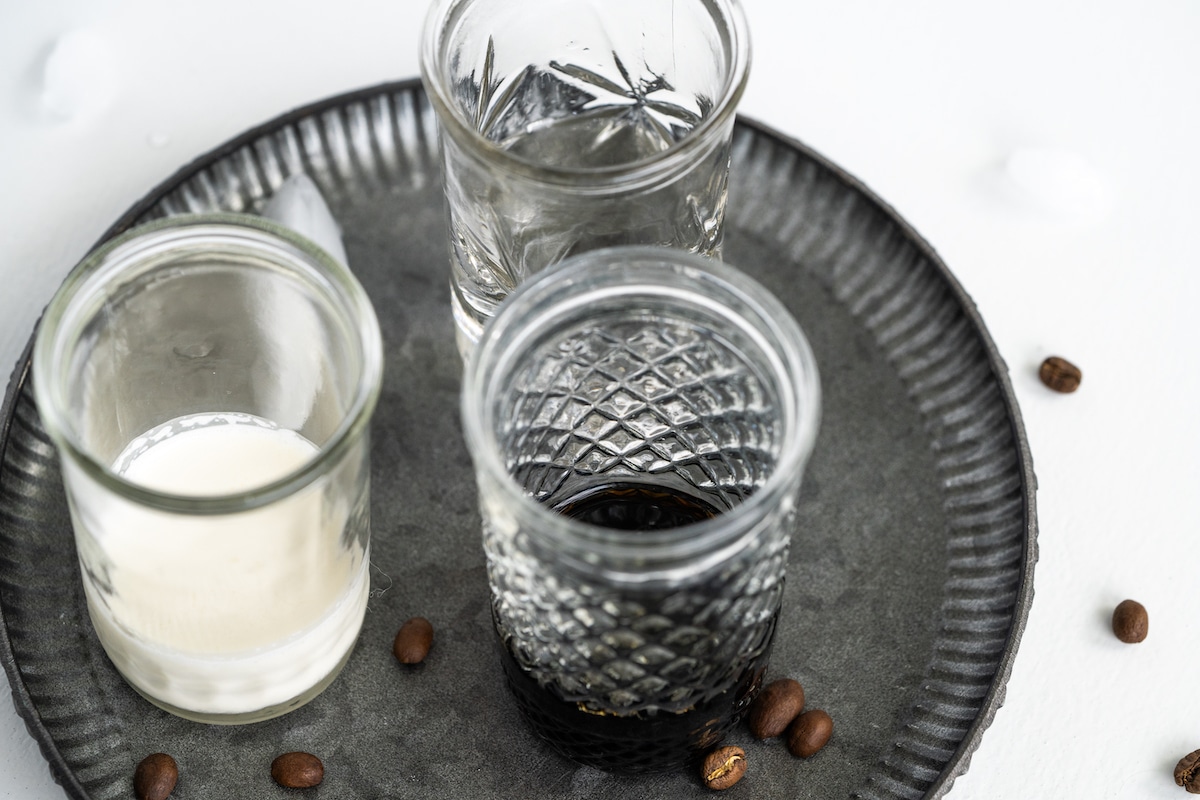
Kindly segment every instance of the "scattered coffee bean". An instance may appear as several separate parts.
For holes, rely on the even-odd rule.
[[[137,765],[134,775],[134,784],[135,794],[138,800],[166,800],[174,789],[178,779],[178,766],[172,756],[164,753],[154,753],[146,757]]]
[[[831,737],[833,730],[833,722],[829,715],[823,710],[815,709],[802,713],[792,724],[788,733],[788,749],[794,755],[804,758],[812,756],[825,746]]]
[[[785,678],[773,682],[763,689],[751,707],[748,717],[748,724],[751,734],[759,740],[780,736],[803,710],[805,702],[805,694],[801,684],[795,680]]]
[[[309,788],[319,784],[323,781],[324,769],[322,761],[315,755],[301,751],[286,753],[277,757],[271,764],[271,776],[276,783],[286,788]]]
[[[1081,369],[1061,357],[1053,356],[1043,360],[1039,370],[1039,377],[1046,386],[1054,391],[1064,393],[1071,393],[1077,390],[1081,383],[1082,377]]]
[[[1144,606],[1138,602],[1127,598],[1117,605],[1112,616],[1112,629],[1118,639],[1126,643],[1141,643],[1148,635],[1148,614]]]
[[[709,753],[702,765],[702,779],[707,788],[715,790],[724,790],[736,784],[745,774],[747,764],[744,750],[736,746],[723,746]]]
[[[405,622],[396,635],[393,647],[393,651],[396,658],[402,664],[411,665],[421,663],[426,657],[432,645],[434,632],[431,623],[423,617],[413,617]]]
[[[1174,772],[1175,782],[1186,789],[1189,793],[1200,794],[1200,750],[1196,750],[1183,757],[1176,766]]]

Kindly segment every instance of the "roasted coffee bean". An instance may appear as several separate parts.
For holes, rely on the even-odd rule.
[[[1186,789],[1189,793],[1200,794],[1200,750],[1196,750],[1183,757],[1176,766],[1174,772],[1175,782]]]
[[[276,783],[286,788],[309,788],[319,784],[323,781],[324,769],[322,761],[315,755],[301,751],[282,754],[271,763],[271,776]]]
[[[134,778],[135,796],[140,800],[166,800],[174,789],[178,779],[178,767],[172,756],[164,753],[154,753],[144,758],[135,769]]]
[[[393,646],[393,651],[396,658],[402,664],[411,665],[420,663],[426,658],[433,642],[433,627],[429,621],[422,617],[413,617],[405,622],[396,635]]]
[[[1039,376],[1042,382],[1049,388],[1057,392],[1066,393],[1071,393],[1077,390],[1081,383],[1082,377],[1081,369],[1061,357],[1053,356],[1043,360],[1039,370]]]
[[[791,723],[803,710],[805,702],[805,694],[801,684],[793,679],[784,678],[774,681],[763,689],[751,707],[748,717],[748,724],[751,734],[757,739],[766,739],[782,735]]]
[[[736,784],[745,775],[747,764],[744,750],[736,746],[724,746],[710,752],[703,762],[702,767],[702,780],[707,788],[715,790],[724,790]]]
[[[1148,635],[1148,614],[1144,606],[1138,602],[1127,598],[1117,605],[1112,616],[1112,629],[1118,639],[1126,643],[1141,643]]]
[[[812,756],[825,746],[831,737],[833,730],[833,722],[829,715],[823,710],[815,709],[802,713],[792,724],[788,733],[788,749],[794,755],[804,758]]]

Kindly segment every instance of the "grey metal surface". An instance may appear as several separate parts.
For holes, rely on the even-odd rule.
[[[146,218],[198,210],[258,210],[288,174],[304,170],[318,183],[342,227],[349,259],[379,312],[386,346],[385,388],[373,425],[373,595],[362,635],[345,673],[315,702],[280,719],[244,727],[210,727],[179,720],[149,705],[124,684],[103,654],[87,620],[57,463],[32,405],[27,353],[16,368],[0,421],[0,648],[17,707],[70,798],[128,798],[134,765],[150,751],[171,752],[182,774],[173,799],[290,797],[268,777],[271,758],[286,750],[310,750],[325,759],[326,777],[313,798],[449,797],[600,798],[708,796],[693,772],[630,779],[574,766],[535,740],[515,712],[493,650],[473,479],[457,416],[460,368],[449,310],[444,219],[435,155],[434,121],[418,84],[409,81],[334,98],[267,123],[182,169],[118,222],[110,234]],[[940,798],[964,769],[999,706],[1031,601],[1036,544],[1035,484],[1029,450],[1004,365],[971,302],[926,243],[877,198],[819,155],[749,122],[736,130],[726,257],[778,294],[806,327],[822,371],[826,415],[805,483],[771,676],[794,676],[835,721],[834,739],[816,758],[791,758],[781,741],[755,742],[743,731],[732,738],[747,749],[750,768],[734,794],[764,798]],[[394,630],[413,614],[427,616],[437,629],[434,649],[423,667],[401,668],[389,652]]]

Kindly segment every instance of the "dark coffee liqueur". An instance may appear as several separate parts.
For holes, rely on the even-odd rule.
[[[674,489],[626,483],[612,483],[591,487],[553,506],[553,510],[563,515],[596,526],[625,531],[651,531],[679,527],[715,517],[721,512],[718,507]]]
[[[760,688],[766,668],[775,625],[772,618],[728,689],[713,696],[701,693],[706,699],[679,713],[664,710],[646,711],[622,715],[589,708],[586,703],[565,700],[527,675],[505,647],[501,647],[501,660],[518,704],[537,732],[559,751],[578,762],[598,768],[630,772],[658,772],[682,767],[700,752],[711,748],[742,718]],[[615,483],[593,487],[551,507],[557,512],[590,524],[625,531],[653,531],[678,527],[713,518],[721,512],[717,506],[670,488]],[[692,619],[676,619],[679,626],[692,625]]]
[[[499,647],[501,662],[517,704],[539,736],[561,753],[579,763],[600,769],[631,773],[657,773],[684,767],[695,757],[721,741],[742,719],[760,689],[767,666],[776,618],[772,619],[769,631],[757,653],[747,662],[736,683],[729,689],[680,713],[661,711],[619,715],[588,710],[583,703],[564,700],[540,685],[520,668],[506,646]]]

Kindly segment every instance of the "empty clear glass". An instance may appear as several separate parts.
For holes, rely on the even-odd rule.
[[[421,60],[423,81],[438,117],[450,224],[452,301],[461,351],[468,352],[499,303],[522,281],[546,266],[585,250],[624,244],[662,245],[714,256],[720,254],[734,116],[748,76],[749,39],[738,0],[676,0],[666,3],[637,0],[442,0],[434,5],[426,22]]]

